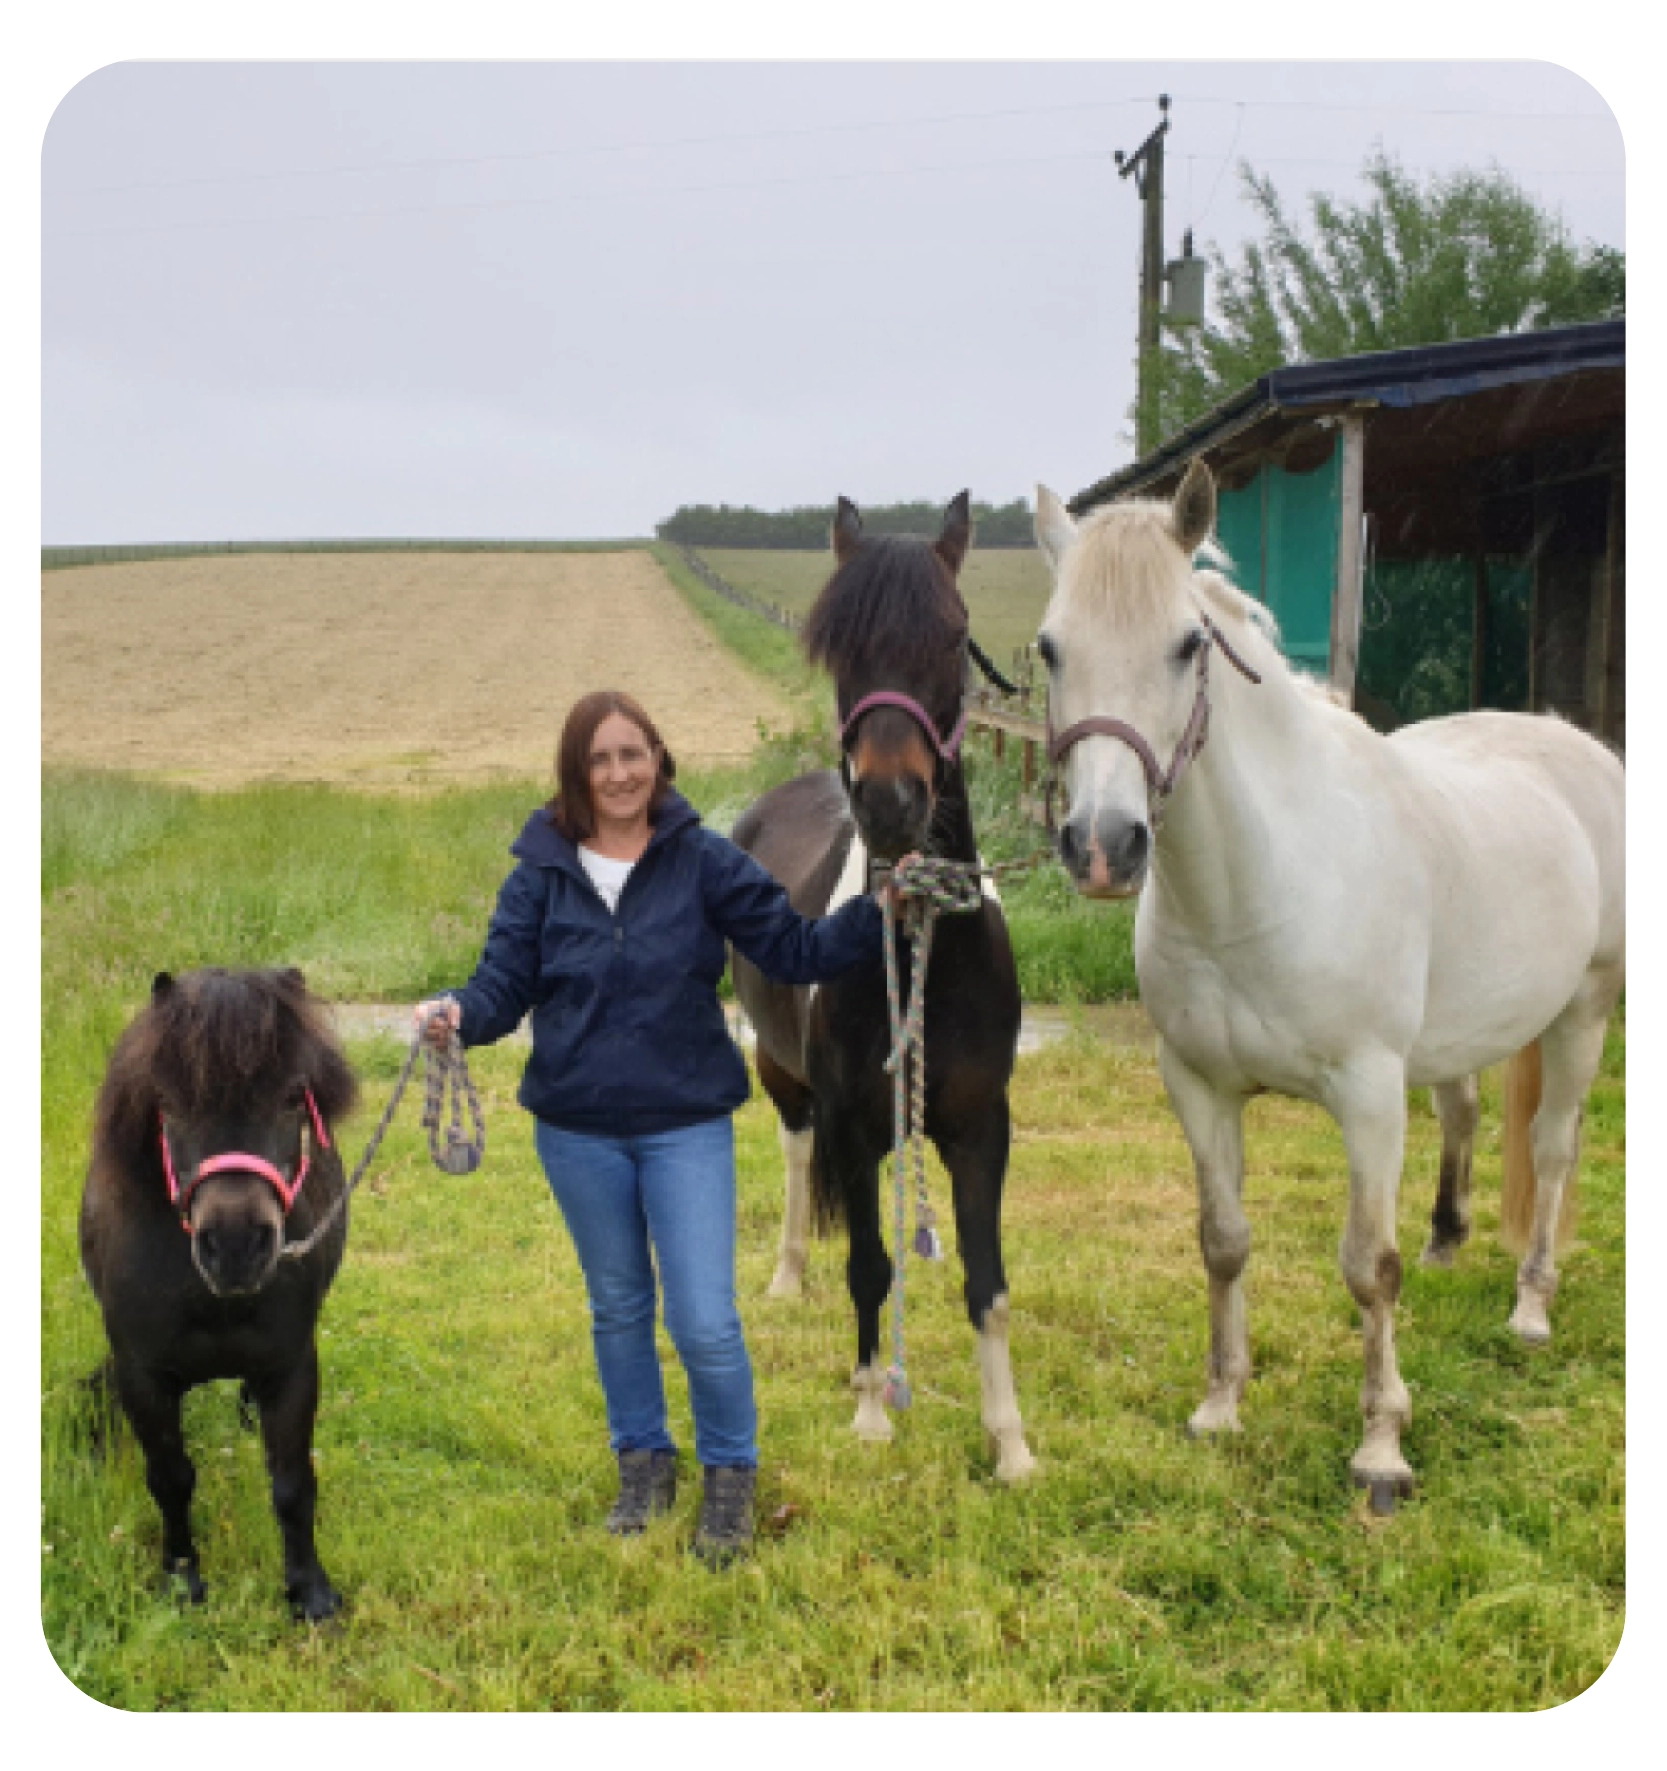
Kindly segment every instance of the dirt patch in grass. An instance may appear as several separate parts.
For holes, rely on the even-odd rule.
[[[758,720],[788,724],[789,712],[777,691],[742,668],[700,622],[646,552],[588,554],[331,554],[215,556],[58,570],[42,576],[42,750],[45,763],[122,768],[210,788],[299,779],[380,788],[547,775],[563,714],[580,694],[605,685],[628,690],[647,706],[679,761],[706,764],[741,761],[755,746]]]

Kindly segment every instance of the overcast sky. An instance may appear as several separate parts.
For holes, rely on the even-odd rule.
[[[43,539],[48,543],[371,535],[640,536],[684,501],[780,505],[922,497],[1029,498],[1039,478],[1069,494],[1130,458],[1140,205],[1111,154],[1139,146],[1171,94],[1166,249],[1178,253],[1183,228],[1232,252],[1256,230],[1239,192],[1238,161],[1270,174],[1297,212],[1311,190],[1357,195],[1362,159],[1380,146],[1420,173],[1499,164],[1563,219],[1573,237],[1625,247],[1622,136],[1602,94],[1551,62],[1076,62],[1015,63],[116,63],[88,76],[58,103],[43,149]]]

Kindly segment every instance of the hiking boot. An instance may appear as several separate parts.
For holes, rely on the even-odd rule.
[[[651,1518],[668,1512],[675,1502],[677,1473],[675,1452],[664,1450],[636,1450],[618,1453],[620,1485],[619,1494],[607,1518],[607,1530],[613,1535],[635,1535],[643,1532]]]
[[[693,1545],[694,1552],[711,1568],[718,1569],[749,1552],[753,1538],[753,1513],[756,1472],[753,1468],[729,1466],[705,1466],[702,1509]]]

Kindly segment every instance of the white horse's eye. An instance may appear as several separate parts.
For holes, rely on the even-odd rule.
[[[1204,642],[1205,635],[1201,628],[1193,628],[1181,641],[1176,652],[1177,662],[1183,665],[1192,661]]]
[[[1045,667],[1051,671],[1057,668],[1058,659],[1057,650],[1051,638],[1045,634],[1039,634],[1036,643],[1036,649]]]

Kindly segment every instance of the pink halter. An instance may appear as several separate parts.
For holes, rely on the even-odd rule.
[[[170,1201],[179,1212],[183,1228],[188,1228],[186,1217],[191,1196],[203,1180],[213,1174],[232,1171],[252,1173],[267,1181],[279,1196],[287,1217],[310,1169],[310,1154],[304,1150],[294,1181],[288,1181],[277,1167],[263,1158],[244,1152],[226,1152],[201,1162],[187,1185],[182,1189],[172,1159],[164,1121],[159,1111],[159,1136]],[[312,1123],[315,1143],[321,1149],[331,1149],[331,1141],[312,1092],[309,1087],[305,1092],[305,1100]]]

